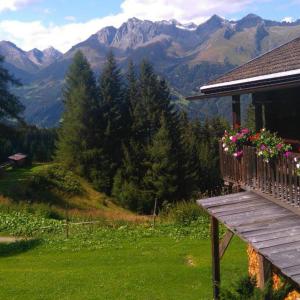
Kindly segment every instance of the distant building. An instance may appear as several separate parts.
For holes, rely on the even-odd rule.
[[[27,155],[20,153],[18,153],[13,155],[8,157],[8,158],[10,162],[13,166],[23,166],[25,164],[27,159]]]

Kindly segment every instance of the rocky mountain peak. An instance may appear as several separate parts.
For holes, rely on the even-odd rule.
[[[42,52],[44,55],[44,57],[52,58],[57,59],[61,58],[64,55],[61,52],[54,48],[54,47],[51,46],[47,48],[42,51]]]
[[[261,23],[265,22],[264,21],[260,16],[253,14],[249,14],[237,22],[237,24],[236,28],[238,31],[242,31],[243,29],[248,28],[254,27]]]

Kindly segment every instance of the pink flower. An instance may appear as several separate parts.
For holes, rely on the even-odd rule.
[[[236,136],[232,136],[231,139],[232,142],[235,143],[237,142],[237,137]]]
[[[234,152],[234,157],[239,158],[243,155],[243,151],[241,151],[243,150],[239,151],[235,153]]]
[[[248,134],[250,132],[248,128],[245,128],[241,130],[241,133],[246,134]]]
[[[284,155],[287,159],[292,153],[291,151],[286,151]]]
[[[281,144],[279,144],[275,147],[279,150],[284,146],[280,143]]]
[[[267,149],[266,148],[266,146],[265,145],[261,145],[260,149],[263,150]]]

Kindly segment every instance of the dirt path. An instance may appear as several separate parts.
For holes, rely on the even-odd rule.
[[[0,237],[0,243],[13,243],[19,241],[25,240],[27,238],[21,237]]]

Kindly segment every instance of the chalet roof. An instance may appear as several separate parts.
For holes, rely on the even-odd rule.
[[[295,283],[300,284],[300,216],[291,210],[269,200],[253,192],[248,191],[240,193],[206,199],[202,200],[198,200],[198,204],[208,211],[208,213],[216,218],[235,234],[248,243],[275,266],[280,269],[283,274],[292,279]]]
[[[300,37],[293,40],[260,56],[237,68],[210,82],[209,81],[209,85],[233,81],[248,78],[277,73],[300,69]]]
[[[18,154],[15,154],[11,156],[8,157],[9,160],[18,161],[22,160],[28,157],[27,156],[27,155],[20,153],[16,153]]]
[[[202,94],[196,96],[188,97],[189,100],[205,98],[205,95],[211,94],[209,95],[216,97],[226,95],[230,95],[234,93],[239,94],[269,88],[267,89],[279,87],[285,87],[289,84],[300,85],[300,37],[293,40],[258,57],[209,82],[200,88]]]

